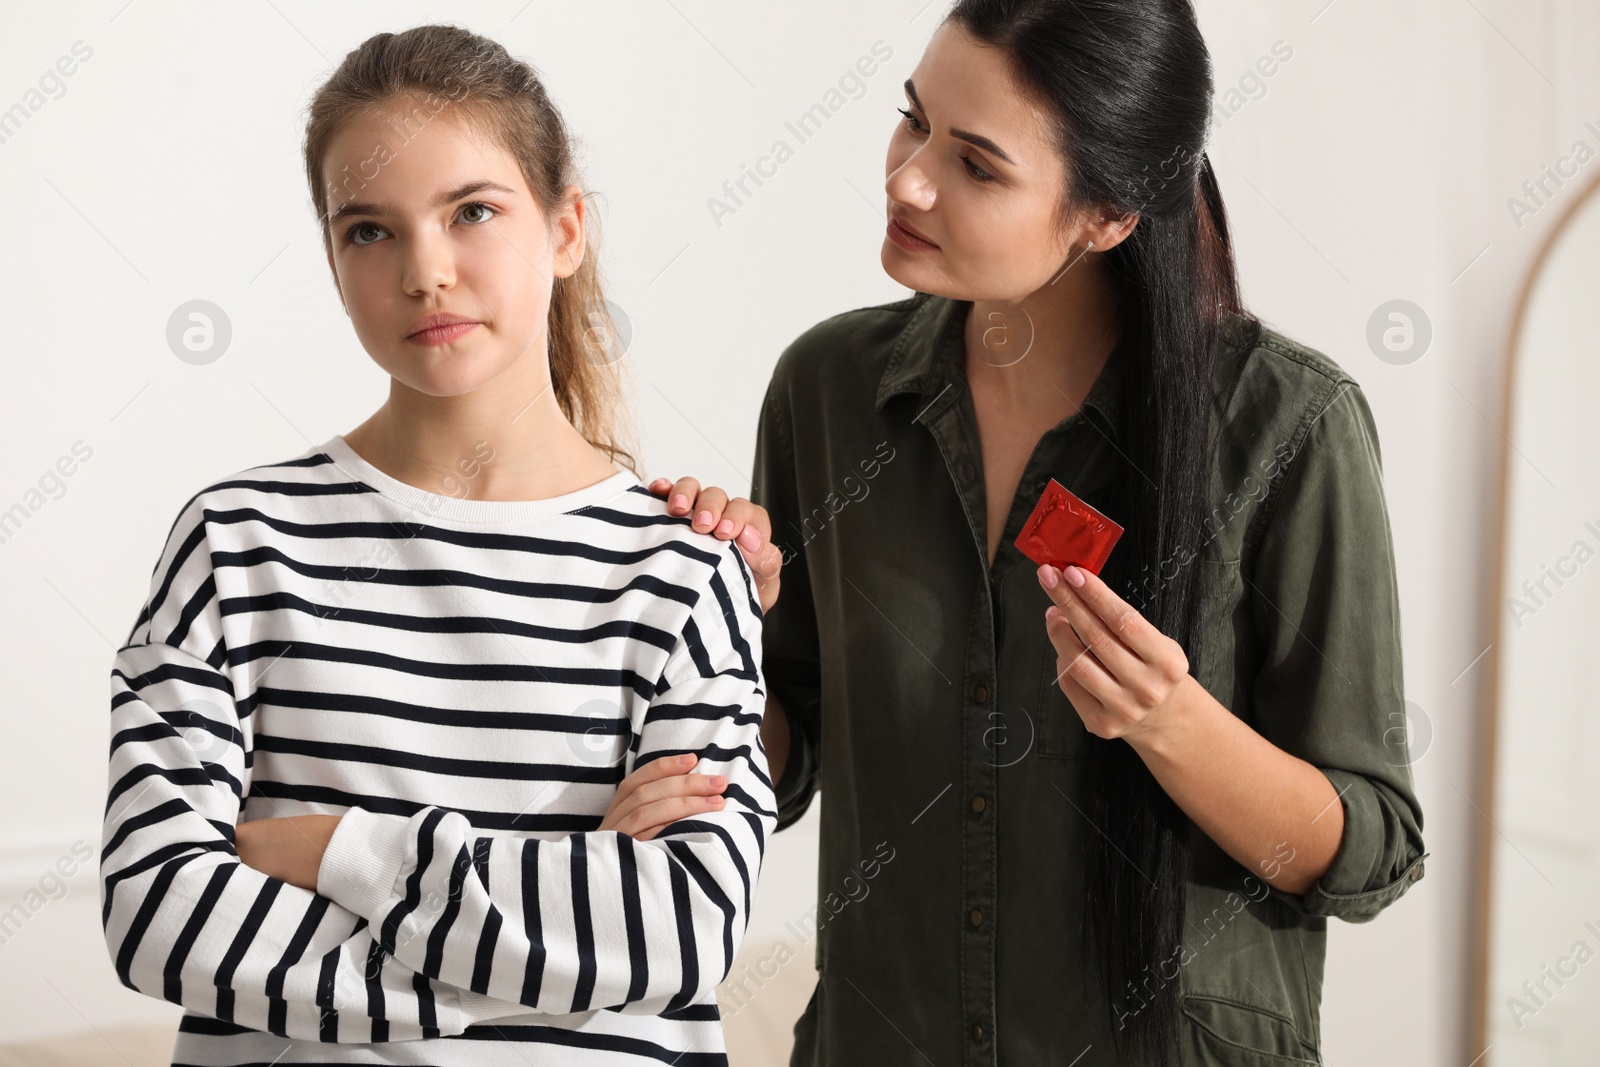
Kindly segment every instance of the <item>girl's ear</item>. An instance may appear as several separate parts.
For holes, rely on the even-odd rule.
[[[553,257],[554,274],[558,277],[569,277],[577,272],[583,261],[586,244],[586,199],[581,189],[575,186],[568,186],[564,192],[561,206],[552,214],[551,227],[554,240]]]

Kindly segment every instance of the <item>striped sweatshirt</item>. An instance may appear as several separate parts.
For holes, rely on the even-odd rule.
[[[173,1062],[199,1065],[292,1064],[575,1065],[626,1063],[726,1064],[715,986],[728,974],[744,934],[776,805],[759,731],[765,701],[760,666],[761,613],[750,572],[735,545],[696,533],[626,471],[564,496],[534,501],[480,501],[435,494],[383,474],[337,436],[285,462],[251,468],[205,488],[181,508],[153,571],[147,599],[112,667],[109,771],[100,865],[103,924],[111,962],[124,985],[184,1007]],[[699,772],[728,776],[724,808],[676,822],[648,842],[598,828],[622,778],[652,759],[697,753]],[[342,814],[311,893],[241,864],[233,831],[244,820],[307,814]]]

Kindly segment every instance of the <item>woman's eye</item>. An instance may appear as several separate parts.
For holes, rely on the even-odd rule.
[[[906,127],[910,130],[923,133],[923,129],[911,111],[905,108],[897,108],[896,110],[905,117],[905,121]]]
[[[479,223],[487,221],[498,213],[495,209],[481,202],[473,202],[463,205],[461,211],[464,212],[474,208],[479,208],[489,213],[486,217],[476,220]]]
[[[994,176],[974,163],[970,157],[962,156],[961,158],[969,174],[976,180],[982,182],[989,182],[994,180]],[[920,133],[927,132],[912,112],[906,108],[895,109],[904,117],[905,127],[910,131]]]
[[[969,173],[977,180],[984,182],[992,181],[994,176],[990,174],[972,162],[970,157],[962,156],[962,159]]]

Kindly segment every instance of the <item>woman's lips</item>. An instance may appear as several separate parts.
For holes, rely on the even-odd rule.
[[[453,324],[425,329],[409,336],[407,340],[421,345],[435,346],[454,342],[481,324],[473,322]]]
[[[899,246],[908,250],[922,252],[934,250],[938,250],[938,245],[917,236],[906,229],[891,217],[888,224],[887,231],[888,238]]]

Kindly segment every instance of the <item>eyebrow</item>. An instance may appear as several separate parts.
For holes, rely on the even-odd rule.
[[[515,195],[515,191],[492,181],[482,179],[469,182],[457,188],[438,195],[431,202],[430,207],[441,207],[486,190]],[[345,203],[329,215],[327,222],[331,225],[346,217],[357,215],[381,216],[394,213],[388,205],[354,201]]]
[[[985,150],[997,156],[1008,163],[1016,164],[1009,155],[990,139],[979,134],[957,129],[951,129],[951,135]],[[911,79],[908,78],[904,84],[904,89],[914,105],[926,114],[926,109],[918,98]]]

